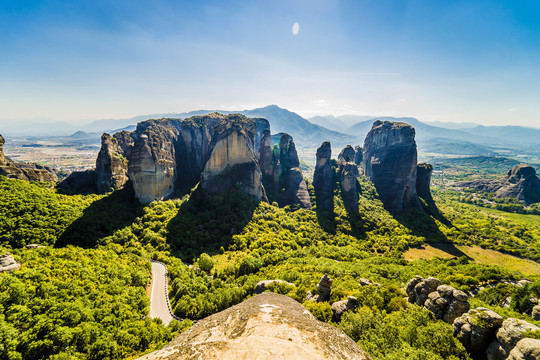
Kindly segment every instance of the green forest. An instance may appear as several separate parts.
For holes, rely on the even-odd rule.
[[[407,261],[402,254],[407,250],[429,244],[452,244],[473,245],[535,260],[540,260],[540,216],[511,213],[499,215],[487,212],[481,207],[461,201],[456,194],[441,190],[433,191],[437,209],[426,207],[426,211],[410,210],[394,218],[384,209],[372,184],[364,178],[359,181],[360,196],[358,213],[350,213],[344,208],[338,184],[334,190],[334,212],[317,211],[313,188],[308,186],[315,208],[311,210],[258,202],[236,189],[210,199],[204,199],[196,189],[181,199],[140,204],[128,188],[103,195],[64,195],[43,184],[0,178],[0,245],[2,253],[11,252],[22,267],[11,274],[0,273],[2,317],[0,321],[0,359],[122,359],[134,357],[159,348],[198,320],[253,296],[256,282],[267,279],[281,279],[296,284],[292,286],[279,285],[271,289],[303,303],[319,320],[332,323],[331,303],[353,295],[359,299],[357,311],[345,314],[339,323],[334,323],[376,359],[469,359],[465,349],[452,335],[452,326],[435,319],[428,311],[406,303],[403,289],[408,280],[416,275],[437,277],[444,283],[465,291],[489,281],[530,279],[534,284],[514,296],[510,308],[501,308],[501,297],[518,291],[512,286],[478,294],[472,301],[474,306],[490,307],[505,317],[518,317],[534,323],[526,314],[530,309],[530,297],[540,295],[540,274],[524,274],[498,266],[484,265],[466,256]],[[185,321],[174,321],[166,327],[157,319],[148,319],[149,302],[145,289],[150,279],[150,264],[147,259],[159,260],[168,266],[169,294],[173,312]],[[323,273],[334,279],[330,302],[315,303],[305,300],[307,291],[314,292]],[[360,286],[358,278],[366,278],[381,285]],[[24,247],[33,243],[46,246],[37,250]]]

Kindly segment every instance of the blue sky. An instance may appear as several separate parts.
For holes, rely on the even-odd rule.
[[[425,121],[475,122],[494,125],[506,124],[540,126],[540,1],[466,1],[434,0],[396,1],[374,0],[324,1],[320,0],[248,1],[98,1],[48,1],[0,0],[0,119],[46,118],[61,121],[79,122],[102,118],[122,118],[151,113],[181,112],[199,109],[241,109],[276,104],[306,116],[336,114],[413,116]],[[300,26],[298,34],[293,36],[292,27],[296,21]]]

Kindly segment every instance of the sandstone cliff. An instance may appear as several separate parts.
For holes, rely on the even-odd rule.
[[[540,180],[536,175],[536,170],[530,166],[526,165],[516,165],[513,169],[509,170],[505,178],[498,180],[493,180],[489,179],[460,182],[454,183],[453,186],[468,188],[475,188],[481,191],[490,192],[495,192],[497,198],[514,198],[519,200],[523,203],[527,205],[538,202],[540,202]]]
[[[431,164],[424,163],[418,164],[417,169],[416,189],[418,196],[425,200],[429,206],[435,206],[435,204],[430,190],[431,174],[432,176],[433,167]]]
[[[384,121],[377,120],[365,139],[363,150],[363,172],[373,182],[386,209],[393,214],[399,214],[407,207],[422,208],[416,192],[417,168],[417,153],[414,128],[405,123]]]
[[[106,193],[112,190],[122,188],[128,180],[127,171],[128,159],[124,156],[124,151],[117,139],[116,133],[114,137],[106,133],[101,136],[101,148],[96,161],[96,185],[98,193]],[[126,151],[131,150],[131,144],[126,144],[127,137],[126,139],[121,133],[122,144]]]
[[[37,164],[23,163],[16,162],[5,156],[3,151],[3,147],[5,140],[0,134],[0,175],[4,176],[8,178],[30,181],[51,182],[57,182],[58,180],[56,173],[48,167]]]
[[[338,158],[339,166],[339,173],[342,197],[346,208],[351,211],[358,212],[359,208],[358,204],[359,198],[358,180],[359,174],[358,167],[355,162],[356,153],[352,146],[349,145],[342,150]]]
[[[312,360],[371,359],[357,344],[340,330],[328,324],[318,321],[299,303],[285,296],[272,293],[263,293],[221,312],[202,320],[172,341],[162,349],[141,357],[141,360],[211,359],[230,360],[244,359],[257,360],[267,359],[278,360],[294,360],[307,359]]]

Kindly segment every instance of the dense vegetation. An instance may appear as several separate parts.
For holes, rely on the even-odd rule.
[[[479,265],[466,258],[405,261],[402,254],[406,248],[432,242],[473,244],[523,255],[533,259],[540,258],[540,228],[519,218],[493,217],[441,190],[435,193],[440,212],[429,209],[427,213],[412,210],[394,218],[384,209],[372,184],[364,179],[360,181],[360,213],[354,214],[346,212],[336,185],[334,213],[307,210],[256,202],[237,189],[209,200],[201,198],[196,191],[181,199],[150,203],[142,208],[134,199],[131,191],[121,190],[105,196],[60,195],[40,185],[0,178],[1,244],[12,251],[24,267],[12,274],[0,276],[4,317],[0,323],[0,359],[83,358],[94,359],[125,358],[160,346],[189,323],[173,322],[167,329],[157,320],[144,319],[149,310],[144,288],[149,278],[149,266],[145,258],[160,260],[168,265],[170,298],[175,315],[195,321],[251,297],[256,283],[264,279],[284,279],[296,286],[279,286],[272,289],[300,301],[322,321],[332,322],[331,302],[355,295],[361,304],[356,312],[345,315],[337,325],[377,359],[415,358],[420,359],[468,359],[465,349],[452,337],[451,326],[433,319],[428,312],[405,303],[402,288],[414,275],[436,276],[445,283],[464,290],[488,281],[518,279],[523,276],[501,267]],[[325,272],[334,280],[330,303],[305,302],[307,291],[315,292],[318,281]],[[60,247],[70,244],[84,247],[18,249],[33,242]],[[499,305],[488,296],[475,299],[480,305],[495,307]],[[517,305],[512,309],[505,309],[505,316],[516,316],[525,309]],[[362,286],[357,282],[361,276],[382,285]],[[195,264],[190,268],[182,261]]]
[[[140,257],[123,251],[118,247],[85,250],[73,247],[55,249],[48,248],[16,250],[14,255],[23,264],[22,268],[11,274],[0,274],[0,307],[2,311],[0,318],[0,359],[108,359],[123,358],[161,346],[174,335],[174,327],[165,328],[160,322],[145,317],[149,309],[149,301],[145,291],[149,276],[149,263]]]

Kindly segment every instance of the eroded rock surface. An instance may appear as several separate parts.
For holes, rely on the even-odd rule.
[[[430,189],[431,177],[433,169],[433,165],[425,163],[417,164],[417,170],[416,189],[418,196],[426,201],[427,205],[431,206],[435,206],[435,205]]]
[[[453,329],[454,335],[464,346],[468,351],[477,357],[482,357],[495,336],[496,332],[503,322],[503,318],[498,314],[493,311],[486,308],[479,308],[475,309],[472,309],[454,320]]]
[[[346,208],[350,211],[357,212],[359,208],[358,204],[359,196],[358,180],[359,176],[358,167],[354,161],[355,159],[355,150],[349,145],[342,150],[338,158],[339,166],[339,172],[342,197]]]
[[[253,297],[237,305],[202,320],[179,336],[161,350],[142,356],[141,360],[213,359],[228,360],[246,359],[255,360],[269,359],[278,360],[301,360],[308,359],[312,360],[371,359],[352,339],[340,330],[328,324],[318,321],[299,303],[285,296],[272,293],[264,293]]]
[[[4,176],[11,179],[16,179],[28,181],[51,182],[57,182],[58,180],[57,176],[54,170],[53,170],[48,167],[37,164],[27,163],[22,163],[14,161],[8,157],[4,156],[3,147],[5,143],[5,139],[0,135],[0,175]]]
[[[306,300],[318,302],[330,301],[331,289],[333,281],[327,274],[324,274],[320,280],[317,286],[317,294],[312,296],[311,291],[307,291]]]
[[[10,273],[20,268],[21,264],[16,261],[12,255],[8,252],[8,253],[0,255],[0,272],[5,272]]]
[[[127,152],[131,153],[131,144],[127,143],[127,138],[122,134],[118,136],[121,140],[120,144],[115,133],[114,137],[106,133],[101,136],[101,148],[96,161],[96,188],[99,193],[105,193],[123,187],[129,179],[127,174],[128,164],[128,159],[124,153]]]
[[[466,188],[473,188],[487,192],[494,192],[496,198],[514,198],[519,200],[523,203],[528,205],[533,203],[540,202],[540,180],[536,175],[536,171],[533,167],[526,165],[516,165],[513,169],[509,170],[505,178],[497,180],[483,179],[471,181],[459,182],[453,183],[454,186]]]
[[[468,300],[468,295],[461,291],[447,285],[441,285],[437,287],[436,291],[432,292],[428,295],[428,298],[424,304],[424,307],[432,312],[437,319],[441,319],[447,323],[452,324],[456,318],[469,311],[470,307]]]
[[[317,205],[317,208],[328,212],[333,211],[333,198],[334,170],[332,169],[331,158],[331,145],[329,142],[325,142],[317,149],[316,158],[316,164],[313,179],[313,183]]]
[[[346,300],[343,300],[335,302],[331,305],[331,307],[333,314],[332,321],[337,322],[341,321],[341,319],[344,313],[350,311],[354,310],[358,306],[358,302],[357,298],[353,296],[349,296]]]
[[[526,359],[526,357],[518,357],[520,353],[523,354],[522,349],[517,349],[512,353],[517,344],[523,339],[526,339],[524,335],[528,332],[540,331],[540,328],[523,320],[512,318],[508,318],[503,322],[501,327],[498,330],[496,334],[496,338],[490,345],[487,352],[487,360],[507,360],[511,359],[520,360]],[[525,342],[526,345],[529,342]]]
[[[383,121],[377,120],[365,139],[363,150],[363,166],[364,174],[373,182],[386,209],[393,214],[399,214],[407,207],[422,208],[416,192],[417,164],[417,152],[414,128],[406,123]]]

